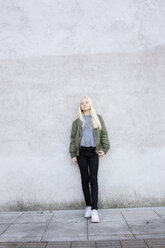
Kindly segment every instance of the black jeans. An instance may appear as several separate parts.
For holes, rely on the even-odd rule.
[[[81,147],[79,149],[79,156],[77,156],[77,160],[79,167],[81,176],[81,180],[82,188],[85,200],[86,206],[91,206],[91,209],[98,209],[97,205],[98,201],[98,182],[97,178],[99,165],[99,156],[95,151],[95,147],[91,148]],[[89,183],[90,181],[91,191],[91,193],[89,187]],[[88,168],[88,164],[89,166],[89,171]]]

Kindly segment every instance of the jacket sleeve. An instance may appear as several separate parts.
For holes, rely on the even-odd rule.
[[[69,151],[71,155],[71,158],[76,157],[75,150],[75,146],[76,132],[76,120],[72,122],[72,128],[70,137],[71,141],[70,142]]]
[[[103,119],[101,115],[100,114],[101,127],[102,125],[101,134],[101,143],[104,153],[106,154],[107,152],[110,148],[110,144],[108,136],[108,133]]]

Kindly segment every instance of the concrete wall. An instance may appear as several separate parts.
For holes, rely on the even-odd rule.
[[[31,0],[13,1],[0,1],[1,12],[0,19],[0,163],[0,210],[38,210],[72,208],[81,208],[85,206],[80,177],[79,168],[72,164],[69,152],[71,125],[73,119],[77,111],[80,97],[87,95],[91,97],[95,105],[96,111],[102,115],[108,130],[111,147],[106,156],[100,157],[98,178],[99,184],[99,208],[114,207],[153,206],[165,205],[165,115],[164,111],[165,101],[165,87],[164,83],[165,73],[165,18],[164,14],[165,6],[165,1],[144,0],[138,1],[131,0],[89,1],[55,1]]]

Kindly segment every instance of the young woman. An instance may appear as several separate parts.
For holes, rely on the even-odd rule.
[[[103,119],[101,115],[96,113],[92,100],[88,97],[84,96],[80,101],[77,114],[75,118],[72,123],[72,128],[70,137],[71,139],[69,149],[71,156],[72,161],[74,164],[79,166],[81,176],[81,180],[82,188],[86,205],[84,217],[88,218],[91,217],[91,222],[99,222],[98,203],[98,181],[97,179],[99,163],[99,156],[106,154],[110,147],[110,144],[107,131]],[[89,186],[89,182],[91,187],[91,192]]]

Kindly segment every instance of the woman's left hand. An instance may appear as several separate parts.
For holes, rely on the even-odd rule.
[[[105,154],[104,151],[101,150],[100,149],[98,153],[100,157],[101,156]]]

